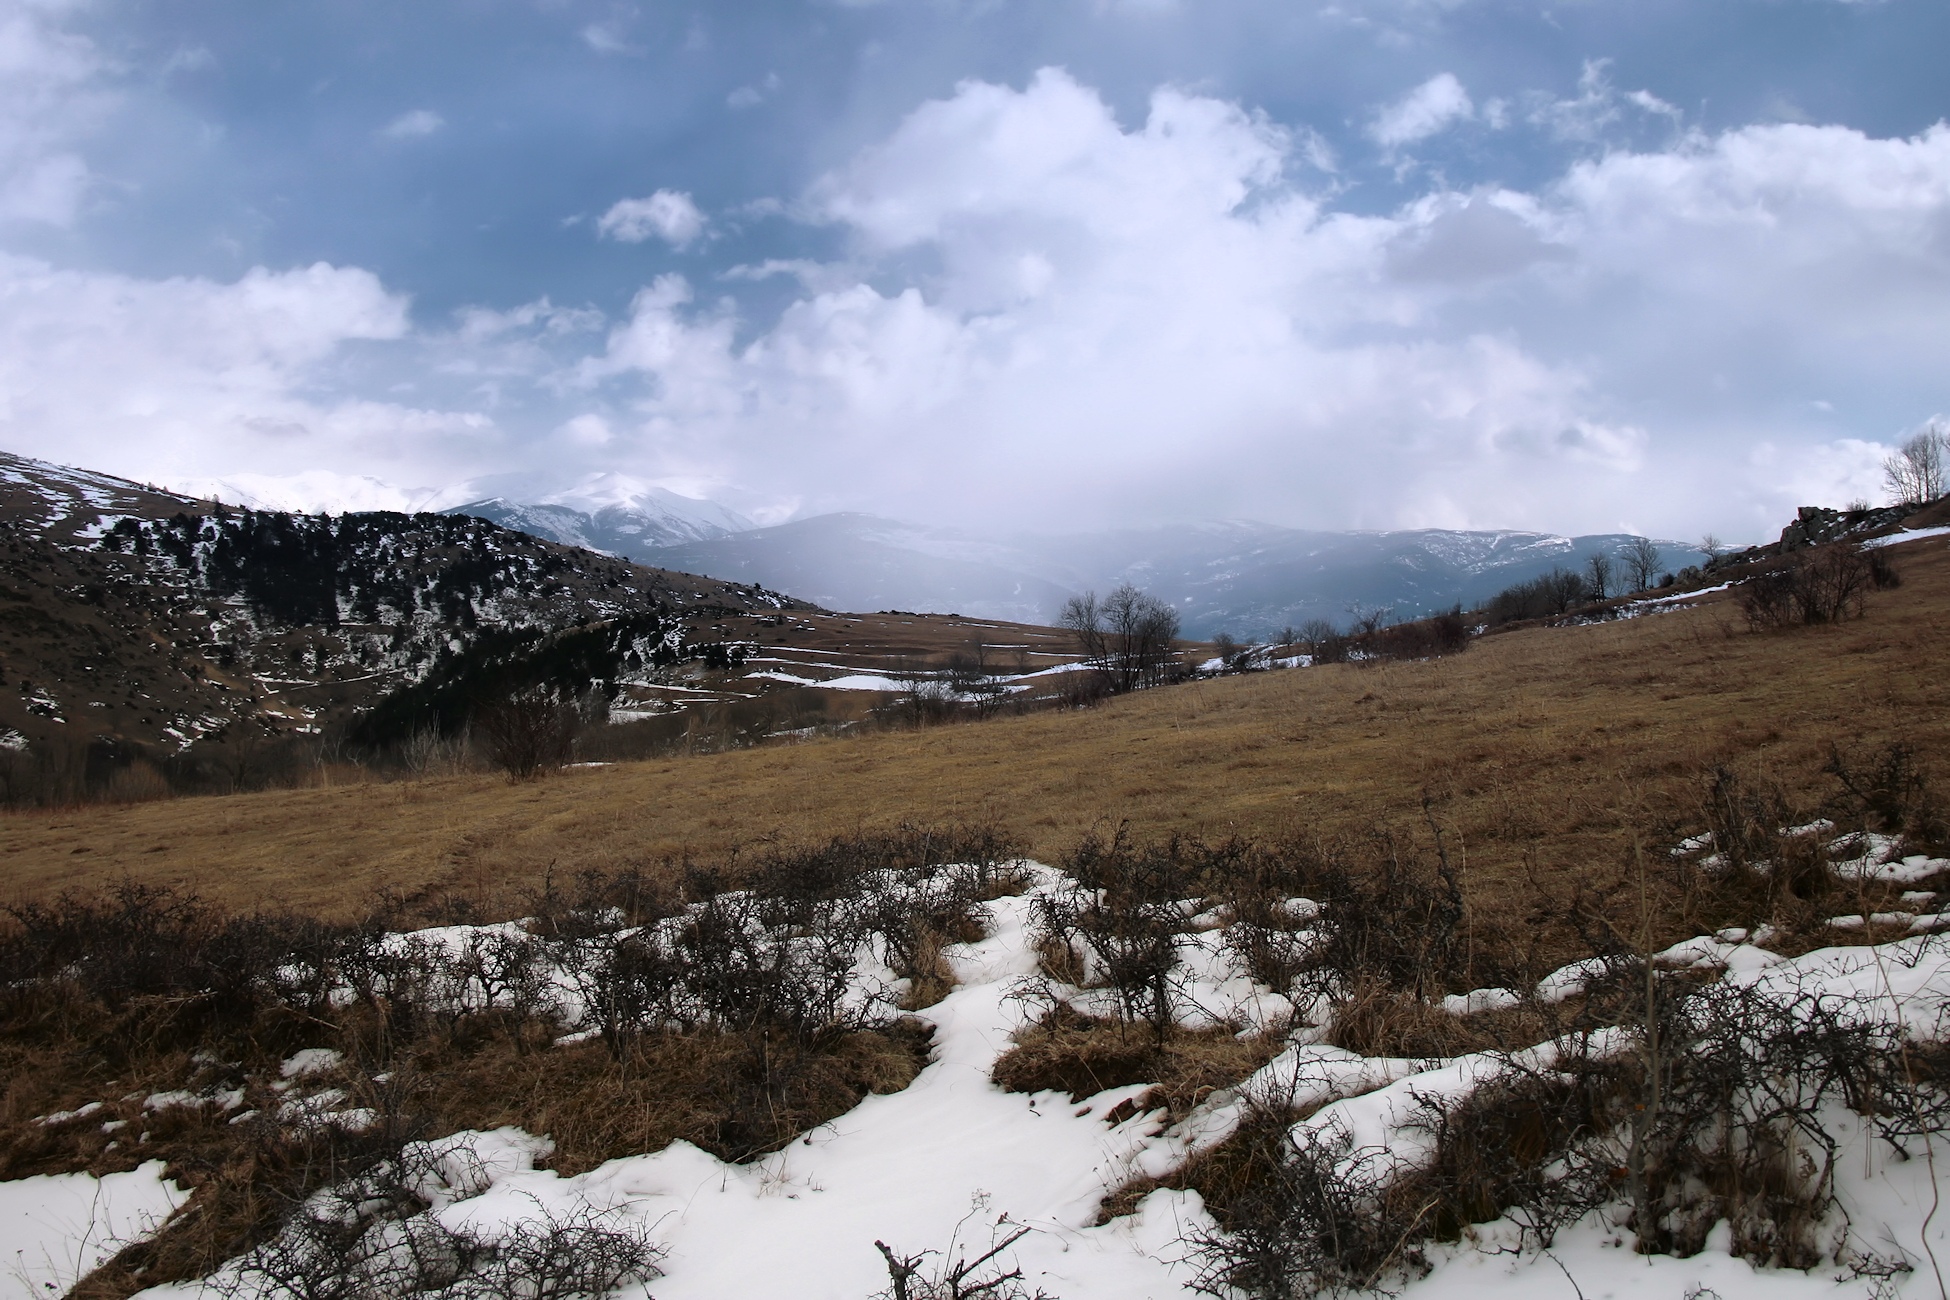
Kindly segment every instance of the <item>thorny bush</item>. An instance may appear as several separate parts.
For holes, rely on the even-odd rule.
[[[1419,1095],[1409,1129],[1420,1133],[1427,1153],[1403,1169],[1396,1150],[1357,1147],[1339,1125],[1301,1122],[1277,1099],[1263,1099],[1227,1146],[1228,1194],[1210,1199],[1222,1227],[1194,1241],[1198,1288],[1215,1296],[1240,1291],[1269,1299],[1392,1287],[1426,1270],[1425,1245],[1455,1238],[1471,1224],[1507,1218],[1530,1244],[1547,1248],[1560,1228],[1610,1203],[1643,1253],[1697,1254],[1716,1223],[1728,1222],[1734,1251],[1755,1264],[1808,1269],[1826,1258],[1868,1274],[1902,1267],[1849,1238],[1836,1194],[1835,1107],[1852,1110],[1899,1155],[1908,1157],[1950,1120],[1950,1050],[1909,1039],[1873,1001],[1802,987],[1705,984],[1648,974],[1619,971],[1646,991],[1634,1012],[1612,1027],[1560,1036],[1551,1052],[1499,1053],[1494,1077],[1463,1098]]]
[[[654,1280],[663,1253],[640,1224],[582,1207],[559,1213],[537,1203],[533,1213],[495,1230],[449,1226],[430,1210],[445,1187],[441,1167],[470,1152],[421,1143],[307,1199],[274,1235],[218,1273],[212,1287],[225,1300],[254,1300],[268,1295],[303,1300],[394,1300],[434,1293],[446,1300],[562,1300],[602,1296],[626,1284]],[[458,1189],[464,1195],[485,1190],[488,1180],[478,1175]]]
[[[1069,883],[1037,898],[1037,939],[1045,973],[1060,984],[1114,990],[1121,1020],[1163,1032],[1182,1007],[1179,942],[1194,917],[1216,908],[1225,925],[1225,942],[1256,981],[1302,1000],[1344,1001],[1362,989],[1425,1000],[1505,974],[1487,944],[1477,945],[1459,881],[1438,828],[1430,855],[1396,835],[1379,831],[1364,841],[1326,846],[1293,840],[1267,845],[1237,839],[1211,844],[1178,838],[1138,845],[1121,827],[1113,836],[1088,835],[1064,861]]]
[[[879,1239],[873,1244],[883,1257],[890,1279],[888,1288],[878,1294],[873,1300],[1055,1300],[1040,1289],[1029,1290],[1020,1267],[1006,1267],[1008,1250],[1034,1230],[1014,1223],[1004,1213],[992,1225],[989,1244],[974,1254],[975,1248],[962,1246],[961,1230],[969,1221],[965,1219],[944,1252],[926,1251],[916,1255],[902,1255]],[[978,1195],[974,1217],[987,1206],[986,1197]]]
[[[1900,577],[1882,549],[1864,551],[1852,542],[1844,541],[1797,552],[1786,563],[1749,578],[1742,586],[1741,604],[1751,628],[1756,631],[1842,622],[1861,616],[1869,591],[1900,586]]]

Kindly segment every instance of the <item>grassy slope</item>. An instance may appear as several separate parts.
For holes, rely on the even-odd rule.
[[[1830,787],[1819,771],[1832,741],[1863,746],[1907,737],[1944,782],[1950,774],[1950,546],[1941,538],[1899,548],[1904,587],[1872,597],[1868,618],[1843,627],[1751,636],[1729,602],[1601,627],[1527,631],[1489,638],[1451,661],[1274,673],[1149,692],[1092,710],[565,773],[529,787],[481,776],[186,800],[0,817],[0,899],[123,878],[187,883],[210,898],[245,906],[262,902],[342,914],[357,910],[375,889],[446,890],[493,899],[537,883],[546,868],[610,867],[690,851],[707,856],[769,834],[797,838],[894,820],[992,819],[1022,835],[1038,855],[1053,856],[1100,819],[1129,818],[1139,832],[1358,832],[1377,822],[1419,823],[1422,792],[1466,849],[1472,902],[1482,907],[1526,897],[1526,858],[1546,875],[1622,862],[1633,828],[1691,823],[1702,769],[1725,760],[1812,799]]]

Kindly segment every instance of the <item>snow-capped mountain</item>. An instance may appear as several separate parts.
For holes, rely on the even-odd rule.
[[[409,514],[443,509],[468,495],[465,488],[402,487],[371,476],[342,474],[321,469],[282,476],[242,473],[219,478],[174,479],[169,486],[180,494],[254,509],[298,513],[332,513],[390,511]]]
[[[754,528],[753,521],[715,502],[689,497],[616,473],[600,473],[562,491],[525,501],[506,491],[490,495],[485,494],[445,508],[447,513],[472,515],[560,543],[642,560],[654,548],[716,539]]]

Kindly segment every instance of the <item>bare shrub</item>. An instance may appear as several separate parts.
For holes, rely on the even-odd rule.
[[[1122,1021],[1149,1025],[1160,1040],[1173,1022],[1179,1001],[1174,973],[1178,963],[1177,938],[1187,919],[1180,903],[1199,884],[1207,849],[1176,837],[1161,844],[1136,845],[1122,826],[1108,840],[1089,834],[1065,860],[1069,885],[1037,898],[1038,942],[1079,961],[1083,982],[1113,989]]]
[[[555,1137],[557,1170],[573,1172],[682,1138],[727,1160],[749,1160],[850,1109],[866,1094],[904,1088],[929,1061],[928,1027],[899,1014],[893,989],[861,988],[854,969],[866,947],[945,991],[944,945],[980,938],[980,901],[1022,887],[1015,846],[991,827],[904,827],[807,846],[773,846],[729,871],[694,873],[694,904],[635,868],[547,881],[531,902],[532,923],[418,937],[397,932],[415,917],[401,900],[383,900],[363,925],[329,926],[301,918],[227,915],[189,895],[134,886],[18,907],[0,918],[0,1059],[11,1076],[0,1121],[0,1175],[119,1171],[156,1158],[190,1172],[194,1201],[155,1234],[121,1253],[79,1294],[109,1300],[149,1285],[206,1277],[226,1261],[264,1247],[244,1268],[288,1272],[283,1294],[410,1294],[425,1283],[457,1296],[520,1294],[513,1277],[566,1278],[552,1295],[600,1284],[566,1266],[607,1256],[582,1225],[533,1219],[538,1234],[473,1242],[443,1236],[410,1195],[360,1195],[371,1220],[348,1220],[319,1189],[381,1179],[406,1142],[433,1133],[516,1125]],[[316,1097],[346,1118],[292,1123],[279,1109],[308,1095],[273,1085],[291,1051],[328,1046],[343,1054]],[[141,1122],[149,1140],[117,1146],[98,1122],[47,1126],[32,1119],[99,1100],[108,1074],[134,1093],[90,1115]],[[145,1115],[141,1098],[155,1091],[187,1091],[201,1103]],[[572,1028],[598,1029],[608,1042],[560,1042]],[[441,907],[435,922],[470,921],[468,910]],[[331,1259],[357,1265],[349,1279],[332,1270]],[[558,971],[578,997],[558,998]]]
[[[1547,573],[1505,589],[1489,600],[1479,613],[1491,627],[1513,622],[1560,617],[1590,598],[1590,590],[1586,577],[1573,570],[1557,567]]]
[[[901,687],[897,702],[899,710],[912,724],[924,726],[952,720],[961,712],[960,695],[952,673],[907,663],[895,671],[894,678]]]
[[[515,780],[530,780],[569,761],[582,718],[575,704],[561,700],[553,690],[544,686],[531,686],[508,692],[475,710],[474,725],[482,737],[489,757]]]
[[[1469,642],[1468,624],[1459,605],[1424,619],[1403,622],[1365,632],[1353,639],[1349,652],[1367,661],[1422,659],[1465,651]]]
[[[1055,1300],[1039,1289],[1032,1292],[1024,1282],[1021,1267],[1007,1267],[1004,1258],[1009,1249],[1033,1230],[1013,1223],[1005,1214],[997,1219],[986,1248],[963,1247],[960,1241],[960,1226],[945,1252],[925,1251],[915,1255],[902,1255],[878,1239],[874,1243],[883,1258],[889,1274],[889,1288],[877,1294],[875,1300]],[[937,1261],[931,1268],[927,1263],[931,1256]]]
[[[973,709],[978,717],[990,717],[1006,702],[1009,692],[1005,683],[999,680],[996,666],[992,661],[992,649],[977,636],[963,648],[950,656],[947,666],[947,679],[955,697]]]
[[[367,1300],[435,1293],[458,1300],[501,1300],[504,1296],[551,1300],[601,1296],[630,1282],[648,1282],[661,1274],[657,1264],[663,1253],[640,1224],[582,1207],[559,1214],[536,1202],[534,1213],[506,1225],[499,1233],[452,1228],[425,1211],[430,1204],[416,1184],[411,1156],[402,1156],[305,1200],[287,1220],[280,1231],[212,1278],[211,1288],[226,1299],[271,1294],[303,1300]]]
[[[1950,819],[1911,743],[1898,741],[1864,757],[1844,753],[1839,746],[1831,746],[1829,762],[1822,769],[1841,786],[1840,817],[1859,828],[1903,835],[1925,849],[1950,848]]]
[[[1397,1264],[1422,1265],[1421,1255],[1412,1249],[1411,1236],[1426,1227],[1420,1215],[1404,1215],[1398,1198],[1390,1197],[1376,1162],[1348,1164],[1354,1143],[1346,1133],[1291,1129],[1278,1114],[1244,1126],[1234,1140],[1244,1151],[1234,1159],[1245,1167],[1237,1193],[1219,1208],[1221,1230],[1195,1234],[1188,1243],[1197,1270],[1191,1285],[1201,1293],[1224,1297],[1242,1293],[1268,1300],[1295,1300],[1320,1294],[1337,1295],[1381,1286]]]
[[[1854,543],[1842,542],[1797,552],[1787,564],[1755,576],[1742,586],[1742,607],[1751,627],[1757,631],[1800,625],[1813,625],[1842,622],[1861,616],[1868,591],[1879,583],[1889,582],[1894,570],[1888,568],[1879,580],[1872,562]]]
[[[1622,972],[1621,988],[1642,992],[1614,1003],[1623,1040],[1561,1035],[1546,1068],[1522,1053],[1501,1057],[1501,1073],[1462,1099],[1422,1096],[1412,1125],[1429,1139],[1432,1154],[1405,1167],[1383,1147],[1355,1148],[1346,1131],[1331,1124],[1294,1127],[1277,1104],[1245,1124],[1223,1152],[1207,1159],[1227,1176],[1191,1170],[1218,1194],[1207,1198],[1223,1228],[1193,1242],[1200,1290],[1222,1295],[1228,1287],[1269,1298],[1390,1287],[1424,1269],[1418,1243],[1453,1238],[1467,1225],[1507,1216],[1538,1246],[1548,1247],[1556,1230],[1605,1203],[1621,1202],[1641,1253],[1695,1254],[1717,1222],[1730,1224],[1734,1252],[1756,1264],[1807,1269],[1827,1258],[1870,1273],[1888,1266],[1831,1236],[1839,1143],[1825,1112],[1843,1103],[1895,1150],[1943,1130],[1950,1108],[1937,1045],[1911,1042],[1866,1000],[1817,988],[1769,988],[1656,977],[1642,965]]]
[[[1422,1001],[1455,987],[1473,985],[1472,955],[1465,926],[1466,915],[1459,877],[1443,852],[1433,860],[1391,835],[1379,833],[1371,837],[1358,861],[1347,851],[1309,854],[1307,891],[1323,910],[1314,928],[1315,941],[1298,974],[1303,983],[1312,983],[1320,992],[1344,996],[1363,981],[1410,993]]]

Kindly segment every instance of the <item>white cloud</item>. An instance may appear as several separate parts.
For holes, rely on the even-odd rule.
[[[639,55],[644,52],[639,46],[628,40],[618,22],[591,24],[581,28],[580,35],[586,45],[599,54],[608,55]]]
[[[684,248],[702,233],[707,221],[688,193],[661,189],[647,197],[619,200],[598,220],[597,227],[599,235],[627,243],[640,243],[657,236],[677,248]]]
[[[1950,127],[1907,140],[1874,140],[1843,128],[1757,127],[1584,162],[1539,191],[1436,192],[1385,217],[1337,213],[1288,179],[1299,138],[1239,106],[1166,88],[1141,124],[1121,126],[1099,96],[1062,72],[1044,71],[1021,90],[975,82],[915,110],[886,138],[813,185],[797,212],[849,235],[853,259],[798,273],[805,290],[773,323],[744,325],[674,275],[650,285],[577,376],[621,402],[606,451],[830,508],[866,505],[1055,526],[1129,516],[1253,515],[1323,526],[1477,525],[1605,530],[1631,519],[1672,533],[1758,533],[1822,483],[1857,484],[1860,457],[1837,456],[1833,418],[1781,398],[1785,387],[1829,395],[1882,373],[1878,401],[1942,405],[1936,346],[1950,330]]]
[[[776,72],[771,72],[759,82],[742,86],[734,90],[727,98],[727,105],[737,110],[754,107],[764,102],[781,88],[783,82]]]
[[[382,345],[406,338],[407,304],[366,271],[323,264],[281,272],[256,269],[229,283],[191,277],[149,281],[115,274],[61,270],[36,261],[0,254],[0,442],[15,451],[159,481],[193,475],[296,472],[324,464],[417,464],[427,470],[455,457],[456,448],[491,432],[480,416],[321,393],[331,367],[352,344]]]
[[[0,9],[0,220],[28,221],[63,226],[73,222],[92,184],[92,173],[78,151],[79,145],[101,122],[117,101],[104,84],[109,65],[93,44],[81,36],[59,30],[53,21],[64,7],[59,4],[12,4]]]
[[[1462,83],[1452,73],[1444,72],[1433,77],[1378,114],[1369,129],[1370,136],[1386,148],[1395,148],[1428,138],[1474,116],[1474,106]]]
[[[1647,116],[1662,119],[1676,129],[1682,123],[1684,115],[1679,109],[1647,91],[1638,89],[1621,95],[1608,78],[1609,59],[1586,60],[1581,69],[1577,97],[1566,99],[1540,94],[1529,97],[1528,121],[1545,129],[1560,140],[1599,143],[1626,118],[1627,107]]]
[[[216,279],[145,280],[0,256],[0,445],[141,477],[291,475],[324,464],[403,482],[444,483],[488,467],[559,471],[622,467],[712,496],[743,487],[751,507],[868,508],[968,523],[1079,526],[1125,519],[1250,516],[1312,526],[1519,526],[1760,536],[1800,505],[1869,493],[1884,443],[1947,400],[1939,351],[1950,330],[1950,126],[1889,140],[1834,126],[1765,125],[1605,151],[1530,189],[1432,190],[1388,214],[1338,211],[1319,137],[1223,100],[1167,86],[1124,123],[1090,87],[1051,69],[1018,88],[971,81],[930,102],[770,214],[825,226],[839,237],[831,260],[757,259],[728,280],[792,276],[781,312],[753,320],[680,275],[645,285],[622,320],[542,300],[506,309],[471,308],[435,332],[412,330],[405,300],[363,269],[325,265]],[[0,79],[0,197],[0,212],[71,221],[91,182],[61,105],[96,93],[98,56],[29,27],[37,48],[71,63],[34,95]],[[1592,64],[1575,100],[1529,100],[1518,110],[1565,139],[1615,139],[1619,121],[1673,121],[1661,105],[1614,90]],[[614,205],[596,225],[604,238],[688,247],[709,233],[690,195],[662,190]],[[1490,109],[1432,80],[1376,121],[1377,136],[1403,145]]]
[[[222,477],[176,477],[162,484],[175,491],[258,509],[310,512],[393,511],[408,513],[424,510],[437,510],[464,503],[466,496],[449,488],[403,488],[373,477],[315,469],[287,475],[240,473]]]
[[[423,138],[437,133],[447,125],[444,119],[437,113],[427,109],[416,109],[405,113],[394,119],[381,129],[380,134],[390,139],[406,139]]]

